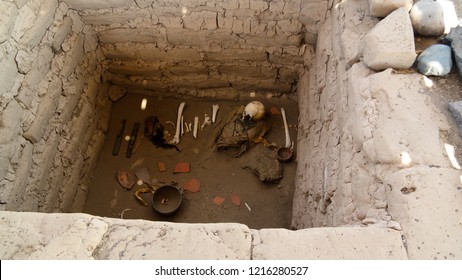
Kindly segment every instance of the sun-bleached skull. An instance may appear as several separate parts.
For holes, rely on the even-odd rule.
[[[243,114],[243,121],[246,117],[250,118],[254,121],[258,121],[262,119],[264,117],[265,113],[265,109],[264,104],[258,101],[252,101],[246,105]]]

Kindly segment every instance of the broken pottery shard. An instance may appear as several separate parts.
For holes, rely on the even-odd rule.
[[[219,205],[223,204],[223,203],[225,200],[225,198],[219,196],[215,196],[212,201],[213,201],[214,204]]]
[[[118,182],[123,188],[127,190],[131,190],[133,187],[136,181],[136,180],[135,176],[128,172],[124,170],[118,170],[116,177]]]
[[[189,173],[190,171],[190,164],[186,162],[179,162],[175,167],[173,173]]]
[[[279,109],[276,107],[274,106],[270,108],[270,111],[271,115],[281,115],[281,113]]]
[[[231,202],[237,206],[240,206],[241,204],[241,200],[236,194],[232,193],[230,197]]]
[[[164,172],[167,171],[166,166],[164,162],[159,160],[157,163],[158,164],[158,168],[160,172]]]
[[[190,192],[199,192],[200,188],[200,182],[196,179],[194,178],[187,181],[183,184],[183,189]]]
[[[138,159],[131,165],[130,169],[134,169],[136,167],[140,165],[144,162],[144,158],[140,158]]]
[[[140,180],[147,184],[150,184],[151,181],[148,169],[145,167],[144,167],[135,172],[135,176]]]

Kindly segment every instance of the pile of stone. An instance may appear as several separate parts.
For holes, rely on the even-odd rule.
[[[445,41],[450,45],[454,54],[456,65],[458,69],[459,76],[462,78],[462,20],[457,27],[451,29],[450,33],[445,37]]]
[[[415,49],[414,34],[425,36],[438,37],[442,36],[447,28],[444,11],[440,2],[431,0],[419,0],[413,5],[413,0],[394,0],[390,1],[378,0],[369,0],[370,10],[372,16],[384,18],[363,38],[362,47],[363,61],[371,68],[375,70],[383,70],[388,68],[403,69],[409,68],[416,62],[417,69],[421,74],[433,76],[444,76],[450,72],[453,64],[452,52],[454,52],[459,73],[462,77],[462,42],[461,38],[462,29],[460,25],[452,29],[446,40],[447,44],[438,44],[428,47],[417,57]]]

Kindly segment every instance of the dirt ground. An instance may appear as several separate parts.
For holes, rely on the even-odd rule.
[[[173,136],[175,132],[174,127],[165,121],[176,123],[178,107],[182,101],[187,102],[183,114],[185,123],[193,123],[194,116],[199,116],[200,124],[204,121],[204,112],[211,116],[213,103],[221,105],[217,117],[217,122],[232,110],[248,102],[186,100],[129,94],[114,103],[108,134],[91,182],[84,212],[99,216],[129,219],[143,219],[147,220],[198,223],[236,222],[245,224],[254,229],[269,228],[288,228],[290,224],[296,165],[296,160],[283,164],[283,178],[276,184],[263,183],[250,170],[241,168],[243,158],[230,158],[223,152],[213,152],[208,144],[215,124],[198,131],[198,139],[193,138],[192,132],[185,132],[177,146],[181,150],[157,148],[147,138],[143,137],[144,119],[150,115],[157,116],[167,131]],[[173,216],[164,216],[156,212],[151,205],[151,194],[142,194],[143,199],[150,204],[146,208],[135,197],[135,191],[147,185],[138,186],[137,184],[129,191],[124,190],[116,180],[116,171],[122,169],[134,173],[145,167],[148,169],[151,180],[168,183],[176,181],[181,188],[188,180],[197,179],[200,183],[200,192],[185,192],[181,206]],[[298,113],[298,105],[294,102],[284,102],[274,99],[261,100],[265,105],[267,113],[266,120],[273,126],[266,137],[268,141],[282,146],[285,142],[283,121],[281,115],[270,114],[270,107],[285,108],[292,141],[296,140]],[[129,142],[124,139],[118,156],[113,156],[112,151],[117,133],[120,131],[123,118],[127,120],[124,136],[130,135],[134,122],[141,122],[139,141],[131,158],[126,158],[125,153]],[[190,173],[173,173],[174,166],[180,162],[190,162]],[[159,172],[158,161],[165,162],[167,171]],[[237,206],[231,199],[232,195],[241,198],[241,205]],[[140,105],[143,98],[147,98],[147,110],[141,110]],[[221,205],[214,203],[213,199],[218,196],[225,199]]]

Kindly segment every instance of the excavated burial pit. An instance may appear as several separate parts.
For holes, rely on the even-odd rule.
[[[223,222],[236,222],[245,224],[252,228],[289,228],[290,224],[296,165],[295,161],[283,163],[283,178],[277,183],[263,183],[250,170],[242,168],[242,164],[250,160],[250,150],[238,158],[228,157],[224,151],[213,152],[210,148],[210,138],[216,123],[198,130],[198,138],[194,139],[192,132],[185,132],[177,146],[181,150],[157,148],[142,134],[145,118],[150,115],[158,116],[167,131],[173,136],[175,132],[172,125],[164,123],[168,121],[176,122],[178,104],[184,101],[186,105],[183,114],[185,123],[192,123],[194,116],[199,116],[202,124],[205,112],[211,115],[212,104],[219,104],[218,122],[224,118],[226,114],[247,101],[229,101],[205,99],[182,99],[134,94],[129,94],[113,104],[108,134],[91,182],[84,212],[98,216],[115,217],[129,219],[139,219],[194,223]],[[117,169],[123,169],[133,173],[146,167],[152,180],[168,183],[176,180],[181,188],[188,180],[197,179],[200,183],[200,191],[193,193],[186,190],[182,205],[173,216],[164,216],[154,211],[151,205],[151,194],[141,195],[149,206],[143,206],[135,197],[135,190],[146,187],[135,185],[132,190],[126,191],[114,180]],[[130,159],[125,154],[129,142],[124,140],[118,156],[113,156],[112,151],[116,135],[120,131],[123,118],[127,120],[124,136],[130,135],[134,122],[142,122],[139,137],[139,143]],[[273,126],[266,138],[269,142],[284,145],[285,140],[282,116],[268,114],[264,119]],[[268,111],[272,107],[278,108],[282,106],[286,109],[287,119],[290,124],[296,124],[298,109],[295,102],[268,99],[263,101]],[[190,162],[190,172],[173,174],[173,169],[178,162]],[[139,108],[142,98],[147,98],[147,108],[143,111]],[[237,196],[242,200],[240,207],[232,203],[232,196]],[[161,172],[158,168],[158,160],[165,163],[167,171]],[[296,140],[296,126],[290,125],[291,138]],[[225,199],[221,205],[217,205],[213,201],[217,196]],[[252,150],[267,149],[260,146],[252,146]],[[250,212],[245,203],[251,208]]]
[[[184,97],[188,105],[185,113],[190,121],[196,107],[198,116],[210,111],[212,102],[222,104],[218,117],[224,115],[231,105],[222,100],[240,100],[233,105],[247,104],[251,91],[258,93],[255,99],[263,100],[267,106],[286,107],[290,124],[296,124],[298,106],[295,100],[297,83],[308,59],[303,56],[312,50],[305,42],[307,15],[300,16],[301,9],[291,5],[270,7],[275,14],[263,13],[270,3],[264,2],[244,8],[218,1],[215,8],[198,3],[184,3],[194,6],[182,7],[175,2],[142,4],[126,1],[95,2],[91,1],[48,1],[6,5],[13,10],[8,21],[9,25],[1,45],[7,75],[1,81],[1,89],[7,91],[0,101],[7,126],[0,127],[3,133],[1,154],[5,159],[0,166],[1,190],[0,204],[2,210],[52,212],[82,212],[87,195],[93,193],[89,183],[101,149],[112,149],[115,134],[120,128],[120,120],[113,116],[108,130],[111,102],[108,97],[114,85],[120,88],[135,90],[114,105],[113,113],[121,118],[128,112],[127,135],[134,119],[124,103],[133,102],[133,110],[139,111],[139,89],[155,92],[155,97],[150,97],[149,104],[156,104],[162,92]],[[214,206],[211,202],[214,196],[223,196],[227,201],[217,209],[232,209],[237,212],[224,219],[219,219],[216,211],[198,214],[195,221],[208,217],[213,221],[243,221],[235,218],[239,213],[256,221],[251,227],[289,227],[296,162],[285,163],[284,179],[277,185],[263,186],[249,170],[236,169],[237,183],[228,185],[243,185],[240,175],[244,174],[261,189],[262,193],[274,195],[272,200],[260,198],[261,204],[251,201],[246,193],[250,188],[242,186],[243,192],[236,193],[242,200],[241,208],[228,203],[232,189],[214,185],[220,192],[206,192],[207,180],[202,181],[205,203]],[[97,196],[95,205],[108,198],[108,210],[113,204],[118,209],[103,215],[120,217],[120,212],[128,208],[117,204],[115,192],[124,193],[114,181],[115,168],[111,169],[102,166],[103,171],[96,170],[96,176],[109,171],[109,179],[97,185],[104,188]],[[280,145],[284,143],[281,116],[273,116],[274,124],[268,139]],[[166,110],[161,119],[175,121],[178,104],[182,99],[166,99],[173,103],[155,110]],[[242,29],[233,31],[229,21],[242,22]],[[192,97],[208,98],[210,104],[199,100],[194,107]],[[153,24],[155,18],[147,15],[159,13],[164,14]],[[262,13],[265,17],[256,22],[256,13]],[[296,140],[296,131],[292,126],[291,137]],[[194,173],[196,159],[192,158],[191,165]],[[153,210],[136,204],[132,205],[148,211]],[[126,195],[135,203],[133,192]],[[187,144],[188,134],[179,146]],[[195,194],[190,194],[190,200],[186,197],[185,207]],[[252,208],[251,213],[245,206],[245,201]],[[262,225],[263,216],[270,222]],[[174,151],[154,150],[172,154]],[[128,218],[136,211],[126,212]],[[197,27],[198,18],[204,21]],[[268,35],[261,32],[267,27]],[[134,164],[127,161],[127,168]],[[33,15],[32,10],[40,11]]]
[[[211,104],[220,103],[219,117],[223,117],[233,106],[244,105],[250,100],[249,93],[255,91],[258,99],[264,101],[268,111],[272,106],[287,107],[289,122],[295,125],[298,118],[298,107],[295,96],[297,81],[304,70],[305,30],[297,15],[274,6],[283,19],[257,19],[254,15],[268,8],[269,2],[258,3],[266,8],[252,5],[241,10],[239,5],[218,2],[213,9],[198,3],[198,7],[190,7],[191,3],[178,5],[174,3],[155,3],[144,8],[137,6],[117,9],[85,10],[80,12],[83,22],[95,28],[100,46],[106,59],[107,72],[104,77],[114,85],[131,91],[128,95],[114,104],[109,131],[89,191],[85,211],[91,214],[114,217],[135,218],[181,222],[241,222],[252,228],[273,227],[289,228],[291,223],[292,197],[294,193],[296,162],[284,163],[284,178],[277,184],[264,185],[248,170],[241,169],[241,162],[246,159],[233,160],[220,153],[209,153],[208,135],[211,131],[210,127],[200,132],[198,141],[188,133],[180,143],[181,153],[172,150],[156,149],[145,139],[139,146],[136,154],[130,160],[123,157],[127,142],[122,146],[121,154],[115,159],[110,155],[116,134],[120,129],[121,121],[124,117],[128,121],[125,135],[129,134],[134,121],[142,122],[149,113],[158,116],[170,133],[174,134],[172,127],[164,123],[168,120],[175,123],[178,104],[186,97],[185,121],[191,123],[194,116],[199,116],[202,124],[204,113],[211,114]],[[176,181],[182,186],[188,179],[197,178],[201,183],[201,191],[197,193],[186,193],[183,205],[173,217],[166,218],[157,214],[150,206],[144,207],[133,197],[137,187],[127,193],[113,180],[118,167],[133,171],[146,166],[152,177],[164,182]],[[268,140],[282,146],[285,142],[281,115],[269,117],[273,125]],[[191,173],[172,175],[173,166],[180,161],[188,161],[191,165]],[[142,93],[150,92],[154,97],[148,97],[148,110],[140,112],[140,89]],[[165,161],[169,171],[160,173],[157,168],[157,160]],[[233,19],[237,23],[242,21],[242,31],[230,30]],[[240,207],[235,206],[230,199],[233,194],[239,196],[242,202]],[[215,205],[212,200],[217,196],[224,198],[223,205]],[[298,139],[294,125],[291,131],[292,140]],[[178,99],[161,98],[164,94],[175,95]],[[262,29],[272,29],[274,34],[267,36]],[[143,163],[138,166],[131,168],[136,161],[143,159]],[[149,195],[142,196],[149,204]],[[145,14],[156,14],[151,19]],[[157,18],[159,22],[153,24],[152,19]],[[240,100],[233,103],[222,100]]]

